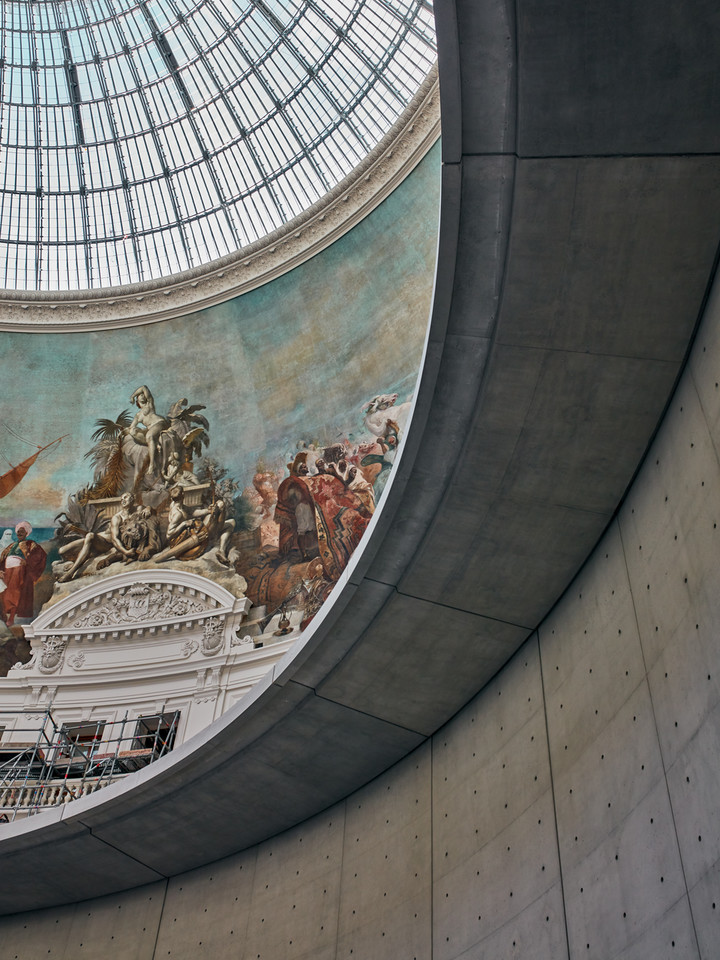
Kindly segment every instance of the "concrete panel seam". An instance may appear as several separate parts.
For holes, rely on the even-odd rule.
[[[629,153],[590,153],[584,152],[576,154],[524,154],[515,150],[505,151],[481,151],[475,152],[463,151],[461,159],[502,157],[507,158],[512,157],[520,161],[601,160],[663,159],[676,160],[704,158],[715,159],[720,159],[720,152],[672,153],[635,152]],[[444,166],[458,163],[462,161],[443,161]]]
[[[720,243],[719,241],[715,254],[692,333],[688,339],[686,351],[679,365],[677,374],[673,385],[668,395],[667,400],[660,413],[657,423],[648,440],[644,453],[640,458],[636,469],[631,476],[623,494],[619,500],[613,518],[619,516],[629,493],[642,469],[668,412],[679,385],[682,376],[685,370],[690,368],[689,359],[703,318],[707,308],[713,286],[718,275],[718,269],[720,265]]]
[[[683,370],[688,369],[690,379],[697,397],[702,415],[708,431],[716,458],[720,465],[720,453],[716,446],[707,413],[702,398],[702,391],[696,380],[694,368],[689,359],[690,347],[683,366]],[[714,284],[718,275],[718,268],[720,264],[720,243],[717,249],[709,283],[702,302],[698,320],[690,345],[692,346],[696,337],[701,320],[706,312]]]
[[[515,912],[509,915],[506,921],[499,926],[493,929],[485,936],[478,940],[474,947],[485,942],[485,941],[495,939],[500,932],[507,929],[511,925],[517,923],[518,918],[530,910],[530,908],[547,896],[553,885],[551,883],[535,897],[527,901]],[[458,960],[475,960],[472,953],[473,947],[468,950],[463,952],[458,958]],[[563,915],[564,913],[564,899],[563,901]],[[559,958],[553,958],[553,960],[559,960]]]
[[[694,394],[699,406],[705,426],[707,430],[714,456],[720,473],[720,452],[715,441],[711,424],[703,403],[702,392],[695,378],[694,371],[691,364],[688,364],[688,370]]]
[[[434,826],[435,817],[434,792],[435,777],[434,772],[434,761],[435,735],[430,738],[429,757],[429,820],[430,844],[430,894],[429,901],[430,923],[429,954],[430,960],[434,960],[435,928],[434,916],[435,862],[435,849]]]
[[[486,388],[488,372],[492,364],[492,357],[499,318],[501,313],[507,273],[507,255],[512,234],[513,210],[515,200],[516,182],[515,170],[513,167],[508,203],[509,209],[507,217],[508,229],[502,240],[502,249],[498,252],[497,262],[502,265],[495,315],[490,333],[484,338],[490,340],[490,349],[480,376],[479,385],[472,402],[464,405],[462,416],[468,436],[472,430],[472,426],[481,415],[480,411],[482,406],[481,399]],[[435,506],[433,517],[408,559],[405,569],[409,569],[417,556],[421,553],[424,546],[434,534],[437,523],[443,522],[440,516],[440,508],[461,467],[462,456],[458,455],[448,470],[444,472],[439,491],[435,497]],[[501,219],[501,212],[498,208],[498,225]]]
[[[652,921],[645,926],[639,929],[637,935],[633,938],[628,940],[623,949],[624,953],[635,944],[640,943],[648,932],[654,926]],[[684,900],[689,900],[686,892],[666,908],[665,917]],[[701,956],[696,939],[697,959],[701,960]],[[683,958],[683,960],[694,960],[694,958]],[[693,921],[693,934],[695,934],[694,925]]]
[[[670,153],[637,152],[629,153],[588,153],[584,151],[580,153],[522,153],[517,150],[492,150],[475,152],[468,150],[463,150],[462,157],[515,157],[519,160],[635,160],[683,160],[687,158],[693,160],[697,157],[705,157],[716,158],[720,157],[720,153],[713,150],[700,150],[696,152]],[[455,163],[458,161],[445,161],[449,163]]]
[[[700,326],[708,305],[713,287],[719,272],[720,262],[720,243],[719,241],[704,293],[699,308],[692,334],[689,338],[685,354],[678,367],[676,378],[658,418],[657,423],[648,440],[644,451],[621,497],[613,514],[584,561],[580,566],[568,587],[579,577],[593,556],[596,548],[621,513],[630,491],[642,470],[676,393],[683,373],[689,369],[692,382],[699,397],[700,392],[693,376],[692,366],[689,362],[690,355],[697,337]],[[545,616],[548,616],[559,605],[566,591],[551,605]],[[707,416],[701,401],[701,408],[707,424]],[[488,357],[488,364],[492,357]]]
[[[543,346],[523,345],[522,349],[529,354],[534,353],[544,355],[557,355],[585,357],[589,356],[603,358],[635,361],[657,363],[665,365],[682,367],[682,362],[677,362],[656,357],[637,354],[626,354],[618,352],[612,353],[606,350],[600,351],[595,351],[591,349],[573,349],[548,345]],[[501,337],[497,337],[497,342],[501,345],[514,346],[513,342],[505,345]]]
[[[454,0],[436,0],[435,9],[436,34],[441,112],[441,132],[443,156],[457,158],[461,156],[462,148],[462,85],[460,71],[460,60],[459,39],[456,8]]]
[[[429,735],[409,727],[394,722],[367,711],[361,710],[341,701],[318,694],[315,688],[307,686],[297,681],[293,680],[289,682],[306,689],[311,692],[319,700],[336,705],[350,711],[359,716],[367,717],[399,730],[413,734],[422,737],[424,743],[429,737]]]
[[[567,956],[570,960],[569,937],[566,906],[563,866],[559,837],[558,819],[552,759],[550,747],[550,735],[547,711],[547,702],[544,675],[542,649],[538,630],[535,634],[537,647],[541,690],[542,706],[546,737],[547,756],[555,833],[555,837],[558,862],[558,870]]]
[[[514,19],[512,25],[513,55],[513,74],[512,76],[514,100],[514,128],[512,142],[516,148],[519,142],[521,120],[520,115],[521,98],[520,95],[520,51],[518,31],[518,25],[520,21],[520,0],[511,0],[514,15]],[[517,159],[517,154],[516,150],[512,151]]]
[[[660,737],[654,700],[648,677],[648,671],[640,624],[637,612],[634,592],[627,560],[627,551],[623,533],[622,524],[617,523],[622,555],[622,560],[628,585],[633,614],[644,670],[644,682],[646,686],[653,720],[653,725],[658,748],[670,815],[672,819],[674,838],[681,870],[684,888],[698,957],[700,956],[699,942],[696,923],[690,896],[685,865],[677,828],[676,816],[668,781],[667,770]]]
[[[377,584],[385,586],[392,587],[395,594],[402,597],[430,604],[435,607],[454,611],[476,617],[493,622],[528,630],[529,632],[536,628],[533,626],[514,621],[510,621],[480,613],[463,607],[430,599],[402,590],[395,585],[379,579],[371,577],[365,577],[364,579]]]
[[[343,865],[345,861],[346,838],[348,826],[347,819],[347,800],[341,801],[343,813],[343,831],[341,845],[339,875],[339,886],[337,902],[337,908],[335,912],[334,957],[338,956],[339,941],[340,921],[342,909],[343,885]]]
[[[338,957],[339,938],[340,926],[340,919],[343,914],[343,910],[344,898],[346,894],[344,879],[345,874],[344,867],[346,860],[346,842],[348,827],[347,804],[347,800],[342,800],[343,812],[343,830],[340,857],[339,880],[339,885],[336,914],[335,945],[334,957]]]
[[[93,828],[82,821],[76,821],[82,825],[95,840],[109,847],[123,856],[141,866],[155,875],[157,880],[168,879],[167,875],[164,874],[128,853],[124,850],[105,839],[94,832]]]
[[[153,960],[155,960],[161,928],[163,920],[169,883],[169,879],[165,877],[162,902],[158,917],[157,928],[155,934],[155,939],[151,956]]]
[[[692,159],[705,157],[712,158],[720,158],[720,153],[709,151],[710,152],[699,151],[697,152],[667,153],[657,152],[601,153],[590,153],[584,152],[576,154],[524,154],[516,152],[506,155],[513,155],[522,160],[548,160],[597,159],[601,160],[608,159],[683,159],[688,158]],[[463,154],[467,156],[474,156],[474,154]]]

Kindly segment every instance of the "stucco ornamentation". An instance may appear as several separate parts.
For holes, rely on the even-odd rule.
[[[223,620],[217,617],[213,617],[205,621],[203,626],[202,653],[206,656],[212,656],[220,652],[223,644]]]
[[[248,635],[241,637],[237,635],[232,638],[231,642],[231,646],[234,647],[253,644],[253,640],[252,636]]]
[[[208,703],[215,702],[219,694],[220,676],[220,666],[209,668],[204,668],[197,671],[196,687],[193,697],[193,701],[197,703]]]
[[[75,620],[72,626],[77,628],[116,625],[151,620],[161,620],[204,612],[209,608],[205,603],[185,597],[176,595],[167,590],[161,590],[142,583],[131,586],[125,593],[109,598],[93,612]]]
[[[182,645],[181,649],[183,657],[188,658],[199,649],[199,644],[197,640],[191,639],[187,639]]]
[[[44,674],[51,674],[56,672],[61,668],[64,658],[65,651],[68,644],[68,639],[58,636],[50,636],[42,639],[42,650],[37,665],[40,672]]]

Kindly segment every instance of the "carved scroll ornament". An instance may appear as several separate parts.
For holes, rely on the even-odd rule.
[[[73,628],[98,627],[167,619],[205,612],[209,608],[205,603],[185,597],[176,595],[167,590],[160,590],[143,583],[132,585],[124,594],[109,598],[92,612],[74,621]]]

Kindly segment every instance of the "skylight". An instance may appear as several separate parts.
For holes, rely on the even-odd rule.
[[[426,0],[4,0],[0,17],[0,285],[7,289],[66,290],[108,287],[165,277],[211,261],[261,239],[308,208],[346,177],[381,140],[413,97],[435,60],[433,13]]]

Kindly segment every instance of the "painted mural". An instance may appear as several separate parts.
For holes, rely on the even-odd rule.
[[[252,599],[262,630],[270,625],[279,636],[304,629],[321,607],[360,542],[381,497],[403,439],[422,354],[431,294],[437,224],[439,158],[435,147],[411,176],[370,216],[323,253],[266,286],[220,305],[188,316],[137,327],[82,334],[0,334],[6,360],[0,432],[0,453],[7,465],[0,479],[0,612],[7,627],[31,621],[42,608],[95,579],[134,569],[190,569]]]

